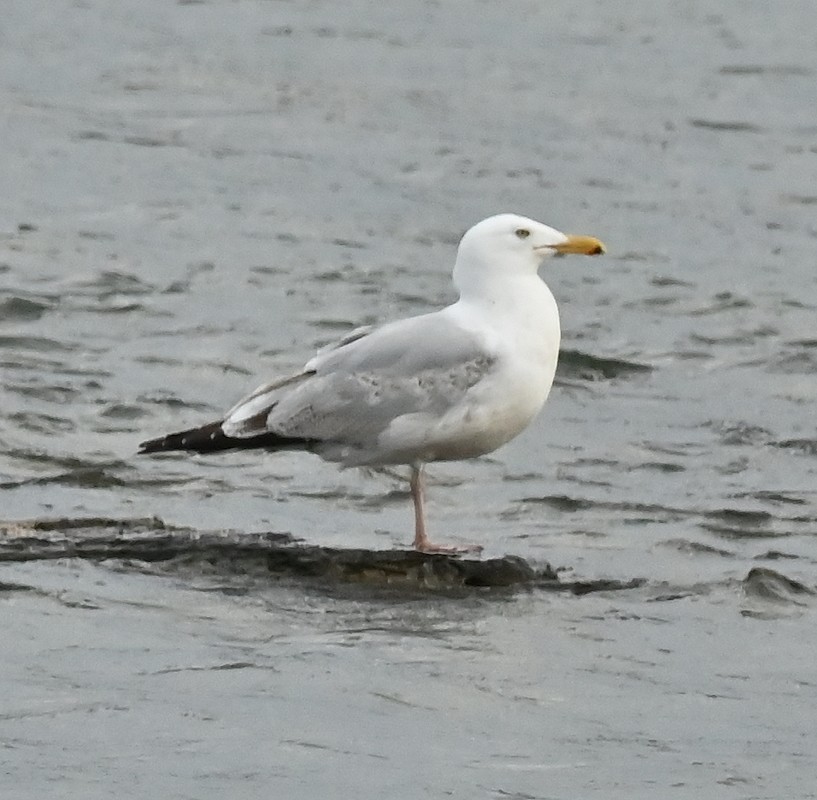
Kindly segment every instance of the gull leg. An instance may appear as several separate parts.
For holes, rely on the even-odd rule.
[[[410,484],[411,493],[414,507],[415,519],[415,529],[414,548],[420,551],[426,551],[431,544],[428,538],[425,528],[424,493],[424,481],[423,464],[418,465],[412,465],[411,471]]]
[[[414,549],[424,553],[443,553],[447,554],[470,553],[479,553],[483,549],[481,545],[448,546],[432,544],[428,537],[425,528],[424,495],[424,473],[422,463],[411,467],[410,485],[415,515],[415,528]]]

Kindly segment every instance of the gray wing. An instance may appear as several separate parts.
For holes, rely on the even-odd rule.
[[[396,419],[407,414],[424,413],[431,419],[438,418],[462,401],[467,391],[482,380],[493,369],[495,358],[487,344],[475,334],[459,326],[442,311],[369,329],[359,329],[335,346],[323,350],[306,365],[302,373],[262,387],[232,409],[223,423],[226,435],[246,437],[272,432],[282,436],[302,438],[367,449],[375,445],[378,436]]]

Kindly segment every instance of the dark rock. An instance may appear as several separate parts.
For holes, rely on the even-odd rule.
[[[633,588],[641,583],[605,580],[562,582],[550,564],[535,566],[514,555],[483,560],[405,550],[377,550],[325,547],[307,544],[283,532],[244,533],[233,531],[205,532],[167,525],[157,517],[120,520],[101,518],[70,519],[66,518],[0,523],[0,562],[73,558],[118,561],[127,569],[129,562],[161,564],[163,571],[216,575],[250,575],[256,578],[286,577],[317,580],[325,584],[350,584],[435,590],[526,587],[579,594]]]

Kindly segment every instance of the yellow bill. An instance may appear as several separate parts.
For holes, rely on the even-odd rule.
[[[554,245],[549,245],[551,249],[558,253],[563,254],[597,255],[606,253],[606,246],[599,240],[593,237],[580,235],[567,235],[567,241],[563,243]]]

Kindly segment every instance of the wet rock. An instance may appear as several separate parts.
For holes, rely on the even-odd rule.
[[[141,518],[121,520],[101,518],[62,518],[0,523],[0,561],[26,561],[65,558],[80,558],[94,560],[118,560],[123,567],[137,569],[137,564],[161,564],[164,571],[204,574],[274,576],[317,580],[330,584],[351,584],[428,589],[523,587],[572,592],[576,594],[632,588],[641,583],[604,580],[563,582],[549,564],[533,566],[520,557],[511,555],[483,560],[405,550],[344,549],[306,544],[286,533],[244,533],[233,531],[200,531],[168,525],[158,518]]]

